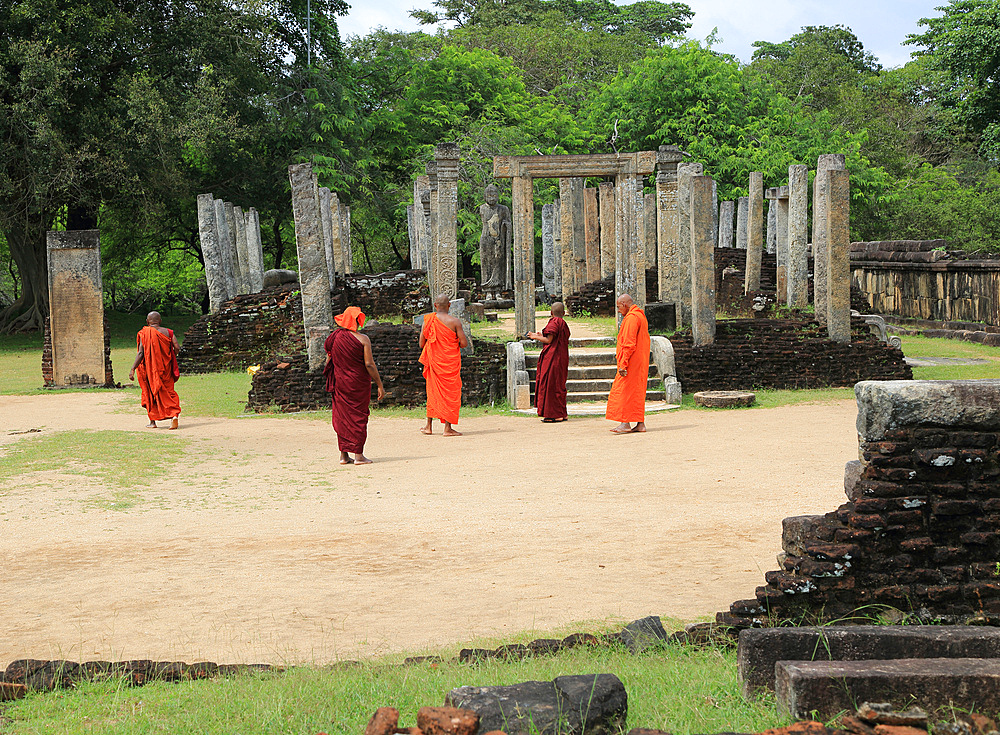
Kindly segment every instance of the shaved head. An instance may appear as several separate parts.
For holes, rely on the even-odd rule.
[[[436,311],[447,311],[450,307],[450,297],[446,294],[439,294],[435,298],[433,303]]]
[[[155,311],[150,311],[147,316],[147,324],[152,326],[153,325],[159,325],[161,322],[161,315]]]
[[[624,316],[634,304],[632,297],[628,294],[623,293],[617,298],[616,303],[617,310]]]
[[[550,309],[550,313],[554,316],[561,318],[565,316],[565,308],[562,302],[557,301],[552,304]]]

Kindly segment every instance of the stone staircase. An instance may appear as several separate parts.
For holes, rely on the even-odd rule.
[[[571,348],[569,352],[569,363],[567,385],[567,403],[602,401],[607,400],[617,369],[614,349],[607,348],[590,347],[588,348]],[[650,364],[646,397],[646,401],[663,401],[665,397],[663,383],[655,364]],[[535,405],[536,375],[539,352],[525,351],[525,360],[529,378],[531,404]]]

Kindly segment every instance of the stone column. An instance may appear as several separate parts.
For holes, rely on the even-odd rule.
[[[764,197],[768,200],[767,209],[767,224],[766,247],[768,253],[773,255],[776,251],[776,223],[777,207],[773,199],[768,197],[766,193]],[[767,191],[771,191],[769,188]]]
[[[415,268],[414,263],[417,258],[417,248],[416,231],[414,215],[414,205],[410,204],[406,208],[407,227],[409,250],[409,257],[411,269]]]
[[[555,257],[554,266],[555,270],[556,292],[560,299],[564,300],[570,294],[566,289],[564,278],[569,267],[565,250],[562,245],[561,224],[561,202],[558,198],[553,201],[553,242]]]
[[[850,242],[850,185],[849,172],[844,169],[827,169],[817,173],[821,180],[820,189],[826,200],[826,232],[828,259],[827,282],[827,328],[830,339],[842,343],[850,342],[850,296],[851,270],[849,258]]]
[[[644,274],[641,269],[644,250],[639,239],[639,222],[642,202],[641,179],[633,173],[623,173],[616,176],[616,267],[615,282],[617,294],[627,293],[631,295],[636,304],[644,309],[645,303]],[[619,324],[622,316],[618,314]]]
[[[789,186],[778,187],[774,200],[777,206],[776,221],[776,300],[778,304],[787,304],[789,291],[788,286],[788,212]]]
[[[720,248],[734,248],[734,216],[735,202],[731,201],[722,201],[720,205],[719,218],[720,224],[718,246]]]
[[[333,317],[325,250],[322,243],[322,226],[318,188],[315,175],[309,162],[288,166],[291,189],[303,313],[303,323],[310,370],[319,370],[326,360],[323,344],[330,331]]]
[[[512,219],[514,242],[514,269],[515,325],[517,336],[522,339],[527,332],[535,331],[534,225],[533,181],[529,176],[519,175],[513,179]]]
[[[546,295],[550,297],[556,294],[555,287],[556,257],[554,237],[553,204],[547,204],[542,206],[542,273],[543,285]]]
[[[749,197],[738,197],[737,214],[736,248],[745,250],[747,248],[748,236],[748,227]]]
[[[83,230],[79,231],[47,231],[47,254],[49,309],[50,313],[49,330],[52,353],[52,380],[55,385],[106,385],[112,382],[105,359],[104,309],[99,230]]]
[[[678,164],[678,249],[678,299],[675,312],[677,327],[691,324],[691,207],[691,178],[703,175],[703,164],[693,162],[683,162]]]
[[[604,279],[615,275],[616,235],[616,222],[615,191],[614,184],[610,182],[602,182],[599,187],[599,215],[600,221],[599,225],[600,245],[600,277]]]
[[[438,236],[438,199],[437,166],[436,161],[431,161],[426,164],[425,168],[429,181],[429,212],[430,234],[428,242],[428,283],[432,301],[440,292],[438,272],[438,248],[436,244]]]
[[[234,206],[234,216],[236,235],[235,239],[237,256],[239,263],[239,280],[241,293],[247,294],[252,292],[250,281],[250,272],[248,248],[248,240],[246,228],[246,220],[245,215],[241,207]]]
[[[692,292],[692,330],[693,346],[700,347],[711,345],[714,341],[716,325],[715,318],[715,281],[714,250],[716,238],[712,227],[713,213],[715,209],[712,196],[713,180],[706,176],[692,176],[691,180],[690,225],[692,248],[691,256],[692,264],[691,288]]]
[[[677,146],[661,145],[658,149],[656,159],[657,221],[657,253],[658,297],[660,302],[678,304],[680,290],[679,283],[679,256],[678,241],[679,237],[678,204],[678,165],[683,158],[683,154]]]
[[[414,191],[416,234],[418,244],[417,253],[418,264],[413,267],[429,271],[429,259],[428,254],[429,246],[430,192],[429,194],[430,182],[429,177],[425,175],[416,177],[414,185]]]
[[[601,278],[601,249],[597,189],[592,187],[583,188],[584,231],[585,251],[585,283],[596,281]]]
[[[238,243],[238,235],[236,225],[235,209],[233,203],[229,202],[224,202],[224,211],[229,234],[230,252],[230,260],[233,276],[234,292],[233,296],[245,293],[243,286],[241,275],[241,266],[239,258]]]
[[[798,309],[805,309],[808,304],[808,167],[804,165],[791,165],[789,171],[788,256],[788,307]]]
[[[569,256],[571,266],[569,276],[564,272],[564,289],[572,293],[580,289],[586,282],[586,250],[583,195],[584,180],[580,178],[560,179],[560,191],[561,243],[565,257]]]
[[[333,234],[334,224],[332,206],[332,195],[330,189],[325,187],[320,187],[318,191],[321,222],[321,229],[322,243],[327,264],[327,270],[329,281],[329,286],[332,292],[335,286],[336,270],[336,261],[334,255],[333,245],[334,239]]]
[[[344,274],[353,273],[353,254],[351,242],[351,207],[341,203],[340,207],[341,213],[341,230],[340,237],[344,260]]]
[[[227,298],[225,278],[222,268],[216,229],[214,200],[211,194],[201,194],[197,198],[199,233],[208,289],[210,313],[217,313]]]
[[[645,247],[644,270],[657,267],[657,233],[658,221],[656,200],[657,196],[655,192],[649,192],[644,195],[643,204],[643,236]]]
[[[761,263],[763,244],[763,174],[759,172],[751,172],[749,176],[749,188],[747,226],[748,233],[747,242],[747,255],[745,271],[745,293],[760,290]]]
[[[713,243],[717,243],[719,238],[719,219],[718,217],[719,211],[718,190],[717,183],[713,178],[712,183],[712,227]]]
[[[264,268],[259,213],[255,208],[250,208],[246,216],[248,262],[251,292],[258,293],[263,290],[263,278]]]
[[[452,299],[456,297],[458,289],[457,262],[457,191],[460,151],[458,143],[441,143],[435,147],[435,160],[437,164],[438,207],[437,218],[438,231],[436,240],[438,281],[437,290]]]
[[[332,259],[332,271],[330,272],[331,290],[335,287],[337,277],[345,274],[342,241],[342,206],[336,192],[330,192],[328,208],[323,205],[321,200],[321,212],[329,210],[329,221],[330,227],[329,240],[326,236],[326,222],[323,223],[324,235],[324,247],[329,251],[328,262],[328,268]]]
[[[232,255],[233,251],[231,232],[226,214],[225,204],[221,199],[214,201],[220,260],[223,275],[225,280],[226,300],[235,297],[238,293],[235,271]]]
[[[826,214],[827,208],[826,191],[821,191],[819,171],[845,169],[846,159],[845,154],[826,154],[818,156],[817,175],[814,184],[813,209],[813,227],[812,234],[814,265],[814,308],[817,321],[821,324],[826,324],[828,314],[827,301],[828,241],[826,227]]]

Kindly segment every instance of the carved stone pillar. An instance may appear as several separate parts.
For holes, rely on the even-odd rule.
[[[602,279],[614,276],[615,272],[616,238],[616,220],[615,191],[614,184],[610,182],[602,182],[599,187],[600,249],[600,271]]]
[[[663,145],[658,148],[656,160],[657,232],[658,299],[662,302],[678,304],[679,296],[679,263],[678,178],[677,174],[678,164],[683,160],[683,154],[677,146]]]
[[[806,309],[808,302],[808,167],[804,165],[791,165],[789,169],[788,259],[788,307],[798,309]]]
[[[747,226],[747,254],[745,272],[745,294],[760,289],[760,280],[763,243],[763,174],[759,172],[751,172],[749,176],[749,188]]]
[[[533,181],[529,176],[519,175],[513,179],[513,188],[512,215],[514,235],[514,281],[515,303],[515,325],[517,336],[522,339],[526,333],[535,330],[534,222]]]
[[[817,174],[814,184],[812,241],[814,261],[814,309],[818,323],[826,325],[828,316],[827,297],[828,288],[827,283],[828,261],[829,256],[826,218],[827,206],[826,190],[821,188],[819,172],[826,170],[845,170],[846,158],[845,154],[825,154],[818,157]]]
[[[716,238],[713,226],[713,215],[715,208],[713,201],[713,180],[706,176],[692,176],[691,181],[690,225],[692,249],[691,253],[692,271],[692,335],[695,348],[713,344],[716,330],[715,309],[715,281],[714,250]]]

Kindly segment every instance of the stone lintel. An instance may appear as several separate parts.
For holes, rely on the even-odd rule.
[[[78,248],[83,249],[99,249],[99,230],[94,229],[90,230],[62,231],[48,231],[46,243],[47,251]]]
[[[502,179],[523,176],[534,178],[569,178],[617,175],[621,173],[648,175],[655,171],[657,153],[650,151],[617,155],[613,154],[518,156],[494,156],[493,177]]]
[[[780,200],[784,200],[789,199],[790,195],[790,186],[782,186],[778,188],[778,193],[776,198]]]
[[[764,197],[767,200],[774,200],[778,199],[778,187],[765,188]]]
[[[885,438],[887,431],[904,427],[925,426],[994,431],[1000,430],[1000,379],[979,380],[923,381],[861,381],[854,386],[858,408],[857,429],[863,441],[879,441]]]
[[[434,158],[439,161],[442,160],[453,160],[457,163],[460,158],[460,147],[458,143],[452,142],[446,142],[435,145],[435,149]]]

